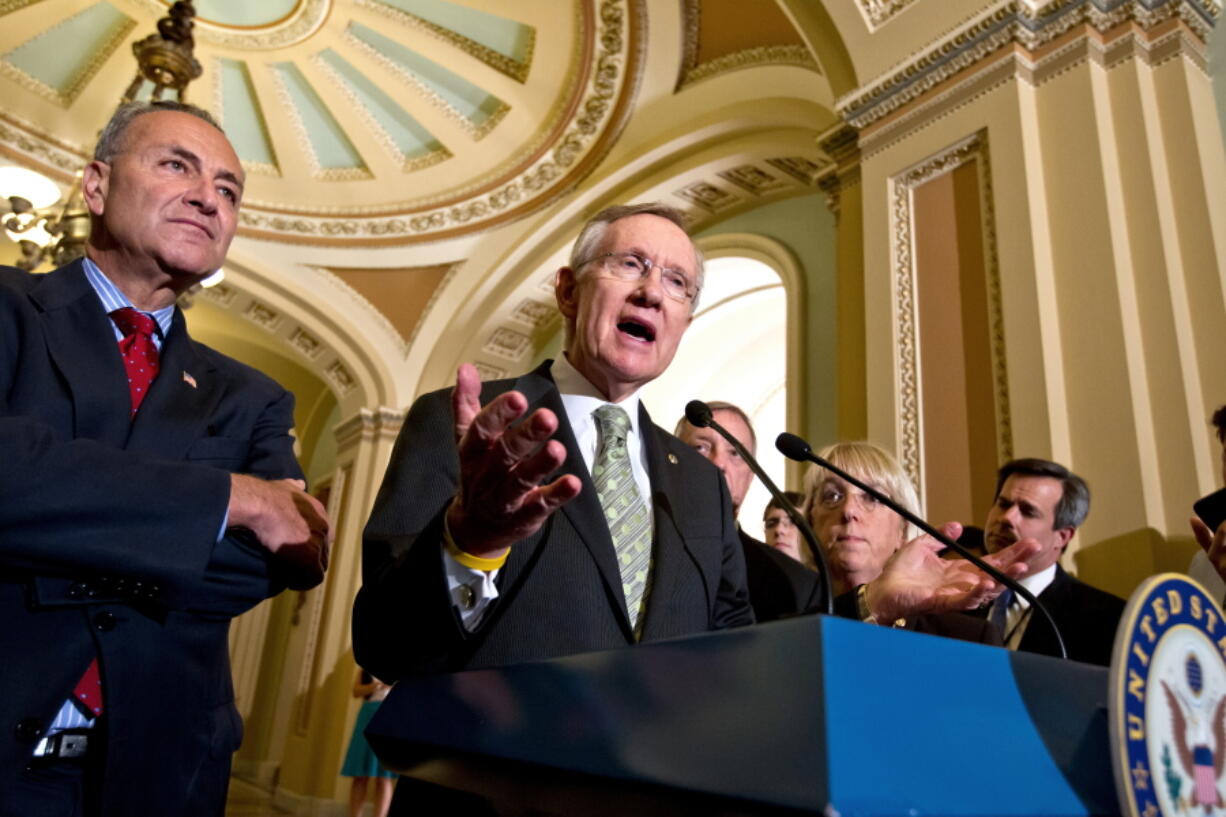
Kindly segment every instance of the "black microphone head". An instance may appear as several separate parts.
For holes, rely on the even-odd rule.
[[[692,400],[685,406],[685,413],[687,420],[692,426],[700,428],[706,427],[711,423],[712,417],[712,412],[709,406],[705,402],[698,400]]]
[[[790,459],[798,461],[807,461],[812,453],[810,445],[804,440],[798,436],[787,432],[782,432],[777,436],[775,444],[778,451]]]

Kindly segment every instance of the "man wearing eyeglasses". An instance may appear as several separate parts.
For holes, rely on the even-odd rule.
[[[363,586],[354,605],[354,648],[358,662],[378,677],[393,679],[420,672],[493,666],[601,649],[751,623],[744,566],[727,488],[718,469],[652,422],[639,400],[640,388],[666,370],[694,313],[703,280],[702,258],[683,228],[683,214],[664,205],[610,207],[587,223],[555,280],[556,301],[565,321],[564,354],[517,379],[481,384],[472,365],[460,366],[455,388],[425,395],[410,409],[366,530]]]

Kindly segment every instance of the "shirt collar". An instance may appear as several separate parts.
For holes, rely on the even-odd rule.
[[[641,388],[634,391],[620,402],[612,403],[601,394],[600,390],[572,365],[564,353],[552,362],[550,373],[560,392],[567,415],[575,432],[579,432],[578,426],[593,422],[592,413],[602,405],[611,404],[621,406],[627,413],[631,423],[630,435],[639,435],[639,412]]]
[[[135,308],[130,300],[102,271],[90,258],[86,257],[82,259],[85,276],[98,296],[107,314],[126,307]],[[176,304],[172,303],[168,306],[152,312],[145,312],[155,320],[162,338],[166,337],[171,327]]]
[[[1057,568],[1057,564],[1053,564],[1035,574],[1029,575],[1018,580],[1022,586],[1037,598],[1054,580]],[[1022,596],[1015,596],[1015,603],[1024,606],[1030,605]]]

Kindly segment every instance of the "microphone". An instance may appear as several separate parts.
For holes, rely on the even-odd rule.
[[[931,526],[878,490],[857,479],[841,469],[813,453],[810,444],[796,435],[783,431],[776,439],[776,449],[791,460],[812,462],[832,472],[889,508],[927,534],[941,542],[997,581],[1028,601],[1033,609],[1038,609],[1046,619],[1055,635],[1061,658],[1067,658],[1067,651],[1059,629],[1050,613],[1029,590],[1022,585]]]
[[[775,500],[791,519],[794,525],[802,532],[813,555],[823,583],[823,607],[826,614],[833,615],[833,590],[832,577],[825,555],[808,523],[788,500],[755,459],[734,436],[714,420],[712,410],[704,401],[692,400],[685,406],[685,414],[688,422],[697,428],[710,427],[722,436],[734,449],[766,487]]]

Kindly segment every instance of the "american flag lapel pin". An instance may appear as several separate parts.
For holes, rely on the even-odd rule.
[[[193,376],[189,373],[187,371],[183,371],[182,376],[183,381],[193,388],[197,388],[197,382]]]

